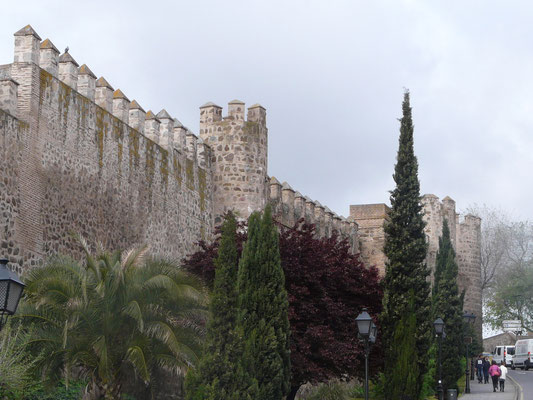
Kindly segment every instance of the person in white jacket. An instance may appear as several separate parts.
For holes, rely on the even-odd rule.
[[[499,378],[499,384],[501,393],[502,392],[504,392],[506,376],[508,371],[506,367],[504,362],[501,362],[500,366],[501,374]]]

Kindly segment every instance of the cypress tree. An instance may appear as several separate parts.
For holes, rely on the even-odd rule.
[[[420,186],[418,178],[418,163],[414,151],[413,128],[409,94],[406,90],[402,106],[403,114],[400,127],[399,148],[393,177],[397,187],[391,192],[391,210],[385,228],[386,237],[384,251],[387,257],[386,270],[384,281],[384,307],[381,320],[385,353],[391,355],[392,360],[397,360],[401,344],[397,342],[394,334],[406,313],[413,312],[415,316],[415,329],[416,350],[410,359],[412,369],[417,375],[414,393],[418,396],[420,392],[424,375],[428,366],[428,355],[433,327],[430,320],[431,316],[430,284],[428,280],[429,272],[425,262],[427,247],[424,231],[425,224],[422,218],[422,207],[420,201]],[[398,373],[393,363],[388,363],[385,370],[386,381],[391,382],[393,377]],[[409,290],[413,290],[413,309],[409,307]],[[392,399],[388,389],[387,398]],[[408,377],[404,376],[402,380],[406,381]]]
[[[278,232],[272,220],[271,208],[267,205],[262,218],[257,212],[251,215],[248,222],[248,239],[244,246],[239,266],[238,279],[238,301],[239,311],[238,328],[245,344],[243,357],[241,359],[242,370],[248,371],[257,380],[258,388],[257,400],[280,400],[289,392],[290,362],[288,307],[288,299],[285,287],[285,280],[280,260]]]
[[[394,399],[402,399],[406,398],[413,399],[418,399],[417,386],[417,381],[419,374],[418,365],[412,362],[413,355],[416,353],[416,340],[415,336],[416,330],[416,316],[414,312],[414,294],[412,290],[409,293],[409,304],[405,314],[397,325],[394,333],[393,340],[398,346],[398,351],[393,354],[394,358],[389,359],[396,369],[396,373],[391,376],[390,386],[387,382],[390,387],[389,398]]]
[[[219,250],[218,255],[214,262],[216,267],[214,285],[210,305],[210,318],[208,322],[204,352],[197,370],[189,373],[186,380],[187,399],[194,400],[230,400],[251,399],[255,398],[256,383],[238,363],[242,353],[242,345],[236,333],[235,328],[237,317],[237,268],[239,258],[236,243],[236,234],[237,224],[233,214],[228,214],[223,224]]]
[[[449,227],[446,219],[444,219],[442,236],[439,240],[439,248],[437,256],[436,272],[435,276],[433,301],[434,305],[434,318],[442,318],[445,323],[446,337],[442,339],[442,382],[445,393],[447,389],[458,389],[457,384],[458,379],[462,376],[461,360],[463,356],[463,331],[462,302],[457,283],[458,268],[455,258],[455,252],[451,243]]]

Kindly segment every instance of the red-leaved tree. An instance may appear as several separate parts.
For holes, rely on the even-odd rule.
[[[364,354],[362,345],[358,339],[355,319],[363,307],[367,307],[370,315],[377,316],[381,312],[382,294],[377,268],[367,267],[359,260],[359,255],[351,254],[347,241],[341,240],[335,234],[330,238],[316,239],[314,226],[300,222],[293,228],[280,227],[280,251],[289,299],[289,320],[291,328],[291,392],[287,399],[293,399],[301,385],[308,382],[314,383],[323,382],[333,378],[363,377],[364,373]],[[202,249],[185,260],[185,265],[188,270],[201,277],[210,285],[214,278],[214,265],[213,261],[217,253],[218,241],[208,244],[204,242],[200,243]],[[381,348],[378,334],[378,341],[371,351],[370,366],[371,373],[376,373],[380,369]],[[241,225],[236,237],[239,250],[246,239],[245,226]]]

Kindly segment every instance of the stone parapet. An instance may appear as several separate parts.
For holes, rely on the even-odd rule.
[[[335,234],[342,239],[347,239],[350,244],[352,252],[356,252],[358,248],[357,241],[357,224],[351,223],[346,219],[335,214],[328,208],[295,190],[286,182],[281,183],[274,177],[269,178],[269,201],[272,207],[274,216],[278,222],[287,227],[293,227],[302,219],[308,224],[314,224],[317,237],[326,238],[330,237]]]

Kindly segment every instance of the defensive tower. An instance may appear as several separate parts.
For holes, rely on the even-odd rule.
[[[268,145],[265,108],[258,104],[252,106],[248,108],[247,118],[245,118],[245,102],[234,100],[228,104],[228,115],[223,117],[221,107],[213,103],[208,103],[200,107],[200,138],[212,148],[213,179],[213,192],[215,224],[220,223],[220,218],[227,210],[235,210],[240,217],[246,218],[251,212],[263,209],[267,200],[267,151]]]

